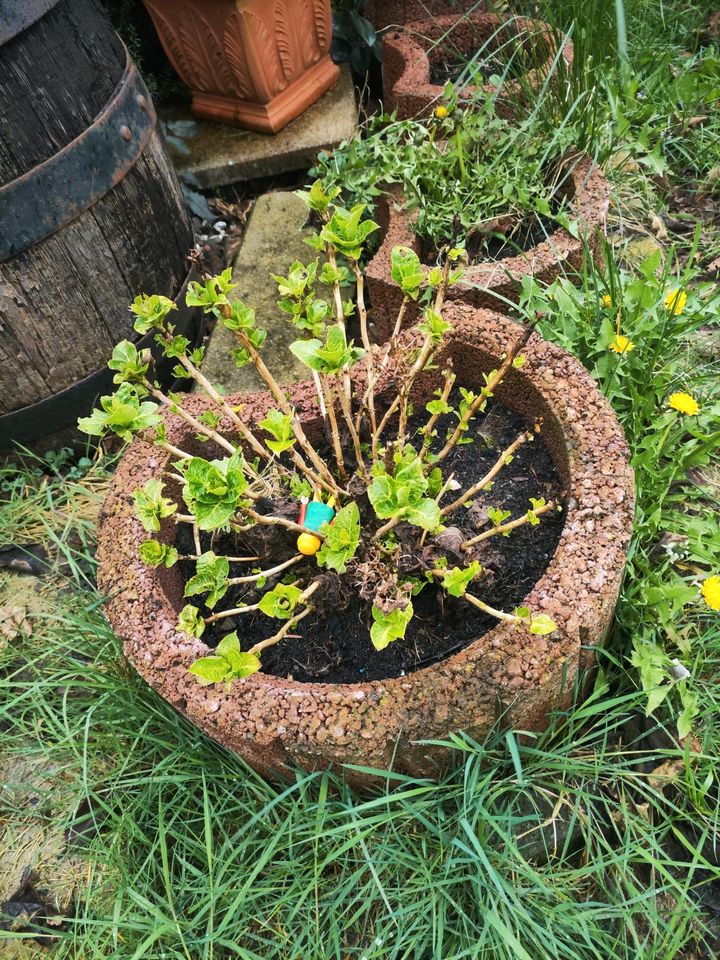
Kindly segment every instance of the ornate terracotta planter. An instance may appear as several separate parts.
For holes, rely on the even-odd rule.
[[[600,168],[586,155],[571,164],[566,184],[571,200],[570,217],[578,222],[579,238],[560,226],[542,242],[522,253],[502,260],[481,262],[467,268],[462,280],[448,290],[446,298],[505,312],[508,301],[516,301],[525,275],[531,275],[541,282],[549,283],[561,274],[581,268],[584,253],[583,238],[597,256],[609,206],[610,186]],[[383,229],[383,242],[366,269],[366,279],[373,310],[374,333],[377,343],[389,338],[401,300],[397,286],[391,281],[391,251],[395,245],[406,245],[420,255],[422,245],[412,228],[412,214],[402,209],[403,195],[397,190],[380,198],[373,216]],[[413,322],[414,316],[411,308],[407,313],[407,324]]]
[[[396,111],[399,118],[404,119],[428,115],[442,98],[445,85],[431,82],[432,66],[441,60],[447,48],[472,56],[481,47],[490,52],[496,49],[507,51],[509,59],[520,47],[533,66],[521,80],[508,80],[499,92],[496,86],[487,83],[480,89],[490,95],[497,94],[496,109],[500,115],[511,116],[514,111],[512,102],[522,93],[539,89],[557,54],[557,41],[551,27],[542,21],[519,18],[509,18],[485,13],[475,13],[466,16],[448,15],[407,23],[403,29],[388,31],[384,37],[382,55],[384,106],[388,112]],[[468,99],[478,92],[478,88],[468,86],[457,90],[460,100]],[[567,40],[563,46],[563,59],[570,65],[573,57],[572,44]]]
[[[184,602],[181,572],[143,566],[137,551],[146,535],[133,513],[132,491],[150,478],[162,476],[168,464],[168,455],[138,438],[122,459],[103,509],[99,531],[99,587],[107,597],[106,613],[133,665],[157,692],[206,733],[238,753],[263,774],[285,773],[293,762],[307,769],[348,763],[379,767],[389,765],[412,774],[431,775],[449,758],[446,749],[422,745],[419,740],[442,739],[458,729],[480,738],[497,719],[528,731],[545,728],[550,710],[568,703],[577,673],[592,665],[592,645],[601,644],[611,622],[620,585],[633,516],[634,488],[623,431],[586,370],[571,355],[534,334],[524,350],[526,365],[513,371],[498,392],[503,402],[531,418],[543,415],[545,440],[567,491],[565,522],[557,550],[527,598],[528,605],[553,617],[558,629],[548,637],[531,636],[522,628],[503,622],[440,663],[400,677],[357,684],[302,683],[259,673],[224,688],[200,686],[186,668],[208,650],[205,644],[176,631],[177,615]],[[419,380],[414,400],[427,399],[438,384],[445,357],[452,354],[459,383],[477,387],[521,329],[505,317],[457,303],[445,313],[455,326],[438,365]],[[311,381],[291,387],[290,395],[310,440],[323,436]],[[168,418],[168,441],[209,454],[177,416]],[[255,424],[273,404],[267,393],[243,395],[245,422]],[[419,341],[417,329],[404,333],[403,350],[411,350]],[[165,520],[160,537],[170,543],[175,534],[174,524]],[[196,413],[208,405],[202,397],[192,399]],[[356,367],[353,376],[362,380],[363,372]]]
[[[337,81],[340,69],[330,60],[328,52],[332,33],[330,0],[144,0],[168,57],[183,81],[192,91],[192,112],[199,117],[231,123],[266,133],[275,133],[306,109]]]

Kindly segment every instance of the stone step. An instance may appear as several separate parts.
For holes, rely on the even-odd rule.
[[[310,371],[289,352],[289,344],[299,338],[299,333],[277,306],[278,295],[276,283],[271,279],[270,273],[285,275],[292,262],[296,260],[307,263],[317,255],[303,240],[314,232],[307,224],[308,212],[305,203],[291,192],[275,191],[263,195],[256,201],[233,270],[233,279],[238,285],[232,295],[255,310],[258,324],[269,332],[262,352],[263,358],[278,382],[285,385],[310,376]],[[251,365],[241,368],[235,366],[230,352],[238,345],[233,334],[223,326],[217,325],[211,336],[203,365],[203,374],[226,393],[245,392],[264,389],[265,385]],[[318,284],[318,296],[328,299],[332,292]]]

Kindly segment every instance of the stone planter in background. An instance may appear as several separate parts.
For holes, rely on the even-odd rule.
[[[308,770],[346,764],[395,768],[412,775],[431,776],[450,759],[450,750],[418,741],[443,740],[459,729],[479,739],[497,722],[532,732],[546,728],[551,710],[568,705],[576,682],[593,661],[592,647],[602,643],[611,623],[621,582],[633,519],[634,487],[623,430],[587,371],[570,354],[533,333],[524,349],[525,365],[513,369],[497,392],[501,401],[530,419],[544,417],[543,436],[565,488],[565,521],[557,549],[524,602],[534,610],[549,613],[558,627],[550,636],[534,636],[518,625],[502,621],[458,652],[437,663],[402,676],[362,683],[304,683],[260,672],[231,684],[202,687],[187,669],[196,658],[209,652],[205,643],[177,631],[178,614],[184,603],[181,571],[143,565],[138,546],[148,537],[134,513],[132,492],[150,479],[165,477],[171,457],[152,444],[136,438],[121,460],[102,511],[99,529],[99,587],[107,598],[106,613],[132,664],[158,694],[209,735],[237,753],[264,775],[288,773],[294,763]],[[443,313],[454,325],[436,365],[417,380],[412,402],[425,402],[441,381],[443,366],[451,357],[460,384],[476,388],[483,384],[483,374],[498,366],[504,350],[521,335],[521,328],[506,317],[462,304],[449,304]],[[321,444],[324,433],[311,380],[291,386],[289,395],[310,441]],[[209,457],[210,451],[193,439],[193,430],[177,415],[167,419],[167,441]],[[268,393],[239,395],[246,423],[255,425],[274,403]],[[405,354],[417,347],[420,335],[416,328],[403,333],[399,349]],[[172,543],[177,526],[169,519],[163,523],[160,540]],[[197,415],[210,403],[198,395],[189,406]],[[353,772],[350,779],[362,786],[373,778]],[[353,380],[363,386],[362,363],[352,371]]]
[[[452,13],[460,13],[471,7],[473,12],[483,12],[486,8],[486,4],[482,2],[470,4],[465,0],[368,0],[362,14],[379,30],[391,26],[401,25],[409,22]]]
[[[265,133],[275,133],[314,102],[338,80],[339,69],[328,56],[332,30],[330,0],[144,0],[167,55],[182,80],[192,92],[192,112],[199,117],[234,124]]]
[[[550,26],[542,21],[519,18],[510,18],[484,13],[474,13],[466,16],[450,15],[408,23],[401,29],[388,31],[384,36],[382,54],[384,105],[387,112],[397,111],[399,119],[427,116],[440,101],[444,92],[444,85],[431,82],[432,65],[440,60],[448,48],[471,58],[480,47],[491,53],[497,48],[508,52],[508,60],[521,52],[531,66],[521,79],[508,79],[499,91],[495,85],[457,87],[459,101],[470,99],[480,91],[497,97],[496,110],[502,116],[512,117],[515,101],[524,94],[539,89],[544,79],[551,70],[557,54],[558,40]],[[566,64],[572,64],[573,50],[570,40],[565,40],[562,55]]]
[[[447,298],[503,312],[507,311],[507,301],[516,302],[525,276],[533,276],[542,283],[549,283],[561,275],[581,268],[586,248],[598,257],[610,198],[610,184],[600,169],[588,155],[570,160],[566,183],[570,204],[570,216],[578,225],[577,237],[559,225],[545,240],[528,250],[502,260],[489,260],[466,267],[461,281],[448,289]],[[403,208],[403,197],[399,187],[379,199],[374,214],[383,231],[382,244],[366,269],[366,280],[373,311],[374,335],[376,342],[384,342],[391,334],[402,298],[399,288],[391,280],[391,251],[395,245],[405,245],[421,255],[422,243],[415,233],[412,224],[412,214]],[[416,319],[412,306],[406,313],[406,326]]]

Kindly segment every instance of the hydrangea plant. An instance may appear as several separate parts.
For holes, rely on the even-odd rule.
[[[438,389],[419,417],[411,402],[418,377],[435,364],[451,325],[442,315],[447,288],[459,280],[461,249],[445,249],[440,265],[427,269],[410,249],[399,247],[392,252],[392,276],[404,295],[392,338],[384,346],[371,343],[360,262],[367,239],[378,228],[360,205],[347,209],[317,181],[303,197],[320,226],[309,242],[317,256],[308,263],[293,262],[286,276],[275,276],[281,309],[299,333],[290,350],[310,371],[325,431],[322,445],[310,440],[289,398],[263,360],[266,332],[257,325],[254,310],[232,296],[231,270],[190,285],[186,300],[234,332],[237,345],[232,355],[239,368],[250,363],[266,383],[273,405],[256,427],[245,422],[242,409],[221,393],[202,373],[203,351],[175,332],[172,321],[173,302],[161,296],[139,296],[131,306],[138,334],[152,332],[164,355],[176,361],[174,376],[193,382],[211,401],[202,414],[187,403],[186,395],[163,391],[155,379],[151,354],[124,340],[115,348],[110,363],[117,388],[79,427],[94,437],[113,432],[125,440],[138,433],[171,456],[166,479],[152,479],[135,492],[135,514],[149,536],[139,549],[144,564],[170,567],[184,559],[194,565],[177,628],[198,639],[213,622],[258,610],[279,624],[274,634],[252,645],[243,642],[242,625],[190,668],[202,683],[222,683],[247,676],[261,668],[263,651],[282,640],[313,612],[318,597],[338,589],[357,593],[367,605],[366,621],[373,644],[378,651],[404,636],[413,617],[413,598],[422,588],[433,588],[460,602],[539,635],[556,628],[549,616],[522,607],[508,613],[481,597],[484,571],[479,558],[479,545],[560,509],[557,503],[533,498],[519,517],[489,506],[486,529],[468,539],[453,522],[453,514],[483,496],[519,448],[534,439],[540,424],[524,430],[498,455],[490,470],[463,489],[445,465],[458,444],[473,443],[471,427],[511,367],[523,364],[521,351],[531,329],[507,349],[500,367],[486,375],[482,389],[454,388],[456,377],[448,360]],[[177,447],[168,438],[164,414],[179,415],[208,447],[207,458]],[[416,302],[422,310],[417,348],[407,356],[398,349],[398,338],[409,303]],[[219,533],[238,533],[257,550],[249,556],[228,556],[214,549]],[[165,524],[186,525],[194,548],[185,553],[155,537]],[[245,585],[251,602],[222,608],[229,589]],[[356,314],[361,344],[348,337],[347,320]],[[168,480],[179,484],[180,498],[168,496]],[[362,361],[365,375],[352,379],[349,372]],[[442,416],[452,423],[442,437],[437,424]],[[332,291],[327,301],[316,290],[320,282]]]

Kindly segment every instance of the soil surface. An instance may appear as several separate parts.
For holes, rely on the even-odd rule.
[[[412,599],[415,613],[405,637],[379,652],[372,647],[369,633],[370,607],[358,597],[350,572],[340,578],[330,575],[320,594],[319,609],[298,625],[297,630],[263,653],[263,672],[304,682],[350,683],[401,676],[448,657],[494,627],[497,621],[458,599],[447,597],[435,586],[427,585]],[[556,548],[562,530],[564,514],[546,514],[538,526],[523,525],[508,537],[492,537],[478,546],[484,573],[471,592],[504,611],[518,606],[544,572]],[[462,507],[446,520],[446,525],[460,527],[466,538],[490,526],[484,508],[492,506],[511,511],[512,518],[527,512],[530,497],[562,500],[561,482],[541,436],[521,447],[509,465],[501,472],[491,491],[471,508]],[[501,451],[529,425],[521,416],[496,401],[488,406],[488,412],[470,427],[476,442],[458,446],[445,462],[464,490],[490,468]],[[228,631],[237,630],[244,650],[275,633],[281,622],[254,612],[210,624],[202,637],[213,648]],[[256,602],[261,594],[244,585],[232,587],[217,607],[218,611]],[[213,548],[218,553],[247,556],[249,544],[238,534],[215,536]],[[292,568],[293,578],[305,581],[319,571],[314,559]],[[231,564],[230,577],[247,575],[255,564]],[[282,559],[294,550],[294,535],[284,532]],[[438,436],[444,438],[451,417],[442,417],[438,422]],[[194,563],[183,561],[183,573],[187,579],[194,574]],[[276,579],[267,581],[261,593],[276,584]],[[178,541],[182,553],[190,546]],[[450,557],[450,566],[463,562]],[[208,536],[202,549],[212,546]],[[402,541],[402,525],[396,529]],[[191,600],[200,607],[198,597]]]
[[[502,52],[495,52],[483,47],[464,55],[460,55],[455,51],[449,51],[430,62],[430,84],[443,87],[447,82],[456,83],[463,74],[466,83],[472,83],[477,86],[487,84],[492,76],[503,77],[508,67],[509,57]],[[523,71],[513,61],[508,72],[510,78],[515,77]],[[508,52],[512,55],[512,50]]]
[[[478,233],[469,236],[466,243],[469,266],[491,261],[501,261],[532,250],[559,229],[557,220],[532,214],[525,218],[518,219],[512,229],[506,232]],[[434,265],[438,258],[438,249],[433,241],[423,241],[421,259],[425,265]],[[556,198],[550,205],[558,212],[562,203]]]

